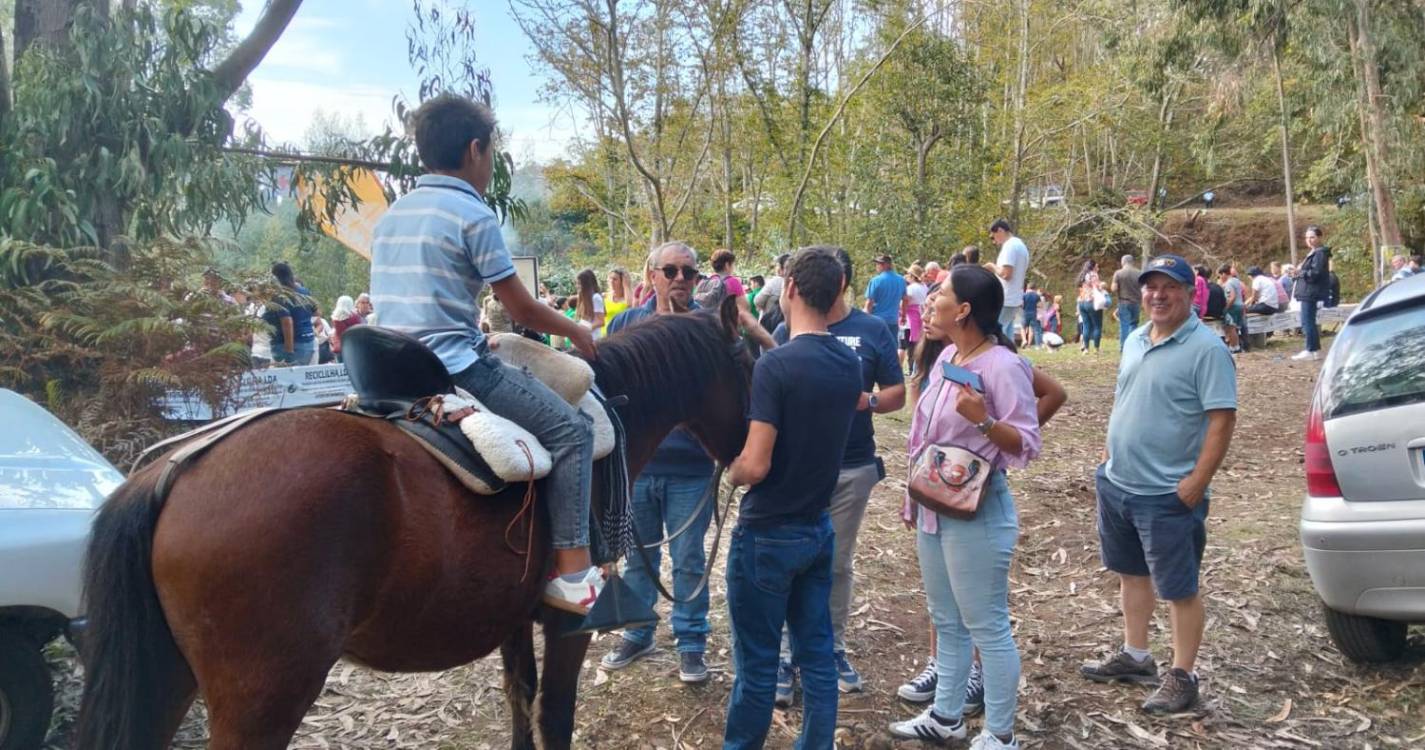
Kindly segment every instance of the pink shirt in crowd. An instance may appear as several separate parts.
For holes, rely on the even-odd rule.
[[[952,445],[973,451],[989,459],[996,470],[1024,467],[1039,454],[1042,446],[1037,414],[1037,401],[1033,393],[1031,365],[1025,359],[1003,346],[995,346],[962,366],[980,377],[985,387],[984,395],[988,415],[1020,431],[1022,445],[1019,454],[1006,454],[955,410],[953,389],[960,387],[942,376],[942,364],[950,361],[957,351],[954,344],[947,346],[932,368],[925,387],[915,407],[908,443],[909,456],[915,457],[927,444]],[[919,512],[919,529],[932,534],[938,532],[938,517],[935,513]],[[901,513],[905,520],[914,520],[919,506],[906,495]]]
[[[745,290],[739,278],[732,275],[722,276],[724,288],[729,296],[737,297],[738,296],[745,296]]]
[[[1192,306],[1200,318],[1204,313],[1209,299],[1209,290],[1208,283],[1203,276],[1197,275],[1195,278],[1195,285]]]

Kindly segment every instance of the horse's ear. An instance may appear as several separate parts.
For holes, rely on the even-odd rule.
[[[737,303],[737,298],[727,294],[721,302],[719,308],[719,317],[726,339],[730,342],[740,340],[739,309]]]

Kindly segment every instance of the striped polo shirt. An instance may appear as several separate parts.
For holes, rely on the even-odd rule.
[[[395,202],[376,225],[371,251],[371,300],[380,317],[380,326],[416,336],[432,349],[453,375],[469,367],[485,352],[485,339],[479,327],[481,310],[478,301],[484,286],[514,276],[515,268],[503,241],[497,216],[469,183],[454,177],[430,174],[418,178],[416,188]]]

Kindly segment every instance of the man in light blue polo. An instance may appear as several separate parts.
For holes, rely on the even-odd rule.
[[[1169,601],[1173,649],[1173,667],[1163,676],[1159,688],[1141,707],[1152,713],[1176,713],[1191,707],[1199,697],[1194,665],[1204,629],[1204,608],[1198,588],[1199,571],[1206,540],[1205,520],[1208,512],[1208,485],[1227,452],[1235,422],[1237,399],[1234,361],[1222,341],[1191,312],[1195,273],[1186,260],[1174,254],[1155,257],[1139,276],[1142,305],[1151,323],[1129,334],[1123,350],[1103,465],[1097,471],[1098,521],[1103,564],[1120,577],[1124,627],[1124,647],[1098,662],[1083,665],[1081,675],[1098,682],[1158,683],[1158,668],[1148,649],[1148,629],[1157,597]]]

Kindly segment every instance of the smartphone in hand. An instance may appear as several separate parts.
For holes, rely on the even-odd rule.
[[[957,366],[949,362],[944,362],[942,366],[943,375],[948,380],[955,383],[966,385],[980,393],[984,393],[983,382],[979,376],[965,368]]]

